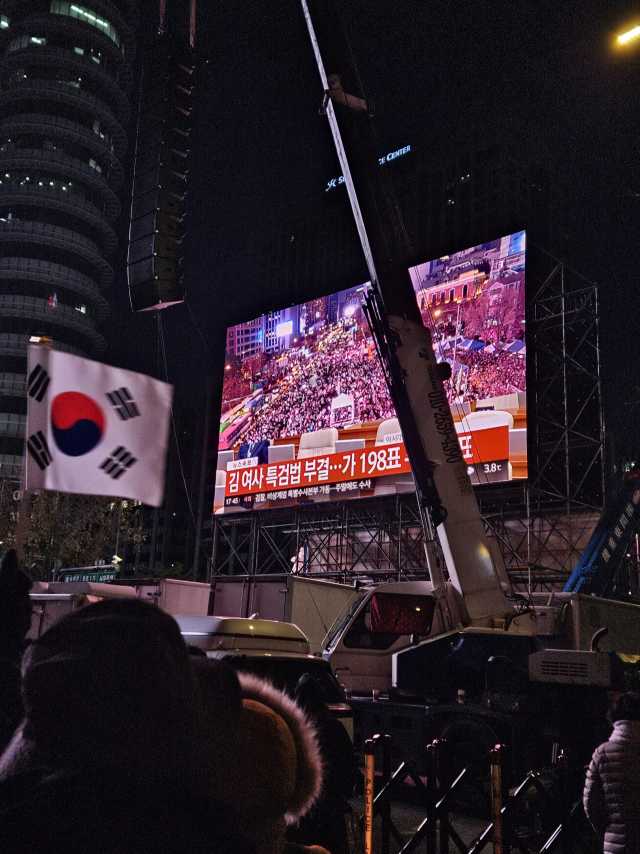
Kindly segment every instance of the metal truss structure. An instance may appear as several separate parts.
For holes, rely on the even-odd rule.
[[[482,489],[478,496],[481,512],[490,534],[500,547],[515,589],[520,592],[561,589],[584,550],[600,517],[604,501],[604,427],[601,396],[598,298],[596,285],[537,248],[529,254],[527,275],[531,296],[528,302],[527,319],[529,480],[521,485],[507,484],[501,489]]]
[[[481,511],[488,534],[496,543],[502,554],[515,591],[521,593],[562,589],[583,552],[600,518],[601,508],[589,508],[569,503],[556,509],[532,501],[533,490],[523,483],[518,490],[506,488],[500,493],[485,491],[478,496]]]
[[[502,553],[516,592],[561,589],[584,549],[599,518],[604,500],[604,431],[601,401],[597,287],[564,265],[537,250],[527,276],[535,285],[528,307],[527,327],[529,422],[529,481],[481,486],[477,496],[488,533]],[[415,495],[401,495],[304,505],[213,517],[213,571],[218,574],[297,572],[348,581],[361,577],[384,579],[426,578],[424,543]]]
[[[428,578],[424,555],[424,540],[415,495],[405,494],[362,500],[350,500],[321,505],[312,504],[214,518],[212,562],[216,573],[226,575],[295,572],[349,583],[358,578],[391,580]],[[526,516],[526,487],[521,486],[508,496],[486,493],[479,498],[488,534],[502,553],[516,592],[561,589],[581,554],[599,518],[598,510],[575,512],[571,515],[549,513]]]
[[[350,500],[320,504],[308,504],[229,516],[215,516],[213,535],[213,566],[218,574],[298,572],[348,581],[357,576],[377,576],[381,578],[426,577],[423,536],[416,499],[413,493],[362,500]]]
[[[527,326],[528,336],[528,407],[531,418],[529,426],[529,481],[532,498],[540,509],[565,509],[569,515],[573,508],[601,508],[604,500],[604,428],[601,398],[598,297],[596,286],[565,265],[556,262],[539,251],[531,255],[534,262],[527,276],[538,285],[529,303]]]

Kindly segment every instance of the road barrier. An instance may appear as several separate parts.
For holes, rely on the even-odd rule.
[[[531,771],[510,794],[505,794],[503,772],[505,747],[497,744],[489,755],[491,821],[470,846],[464,843],[450,821],[451,814],[469,785],[478,785],[477,778],[465,767],[452,782],[449,778],[450,763],[445,739],[436,740],[427,746],[426,783],[406,761],[391,774],[391,738],[387,735],[377,735],[367,741],[365,747],[365,812],[361,819],[364,836],[366,854],[389,854],[392,836],[400,850],[400,854],[414,854],[423,843],[427,854],[449,854],[451,842],[460,854],[480,854],[491,842],[494,854],[509,854],[518,850],[522,854],[532,854],[531,842],[524,837],[519,823],[533,800],[536,814],[544,815],[548,824],[557,821],[555,828],[537,850],[542,854],[595,854],[598,850],[597,841],[584,815],[581,799],[571,807],[568,763],[561,753],[554,769],[556,787],[551,791],[542,771]],[[425,807],[426,817],[407,841],[392,820],[391,802],[407,779],[413,782]],[[379,792],[373,791],[376,778],[375,763],[377,748],[382,748],[382,769]],[[377,816],[381,819],[380,851],[373,851],[373,821]]]

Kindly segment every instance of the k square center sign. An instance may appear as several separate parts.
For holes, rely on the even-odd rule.
[[[408,153],[411,151],[411,146],[408,145],[393,152],[391,152],[379,159],[379,163],[382,165],[385,163],[395,159]],[[341,176],[337,179],[331,179],[328,183],[325,192],[344,183],[344,176]]]

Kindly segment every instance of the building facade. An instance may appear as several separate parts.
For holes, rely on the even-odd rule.
[[[550,254],[565,261],[571,260],[568,182],[554,165],[554,157],[537,137],[532,145],[506,126],[488,142],[484,133],[469,133],[466,138],[478,141],[461,144],[457,139],[438,153],[416,144],[408,145],[406,154],[383,164],[383,173],[388,182],[388,188],[401,213],[410,256],[416,265],[525,229]],[[318,188],[318,203],[310,213],[295,212],[289,223],[270,236],[262,247],[260,304],[264,313],[367,282],[368,274],[344,184],[331,180],[326,188]]]
[[[131,64],[135,52],[136,0],[84,0],[85,6],[62,0],[5,0],[0,28],[0,471],[15,475],[22,461],[26,412],[26,349],[31,337],[49,337],[56,349],[83,356],[100,357],[107,345],[97,326],[110,312],[101,291],[114,280],[109,260],[117,245],[114,225],[121,211],[119,195],[124,179],[123,159],[127,146],[125,131],[129,116],[129,97],[133,80]]]

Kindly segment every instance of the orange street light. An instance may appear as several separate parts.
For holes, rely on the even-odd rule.
[[[635,41],[640,37],[640,25],[639,25],[632,28],[617,36],[617,42],[619,46],[623,46]]]

